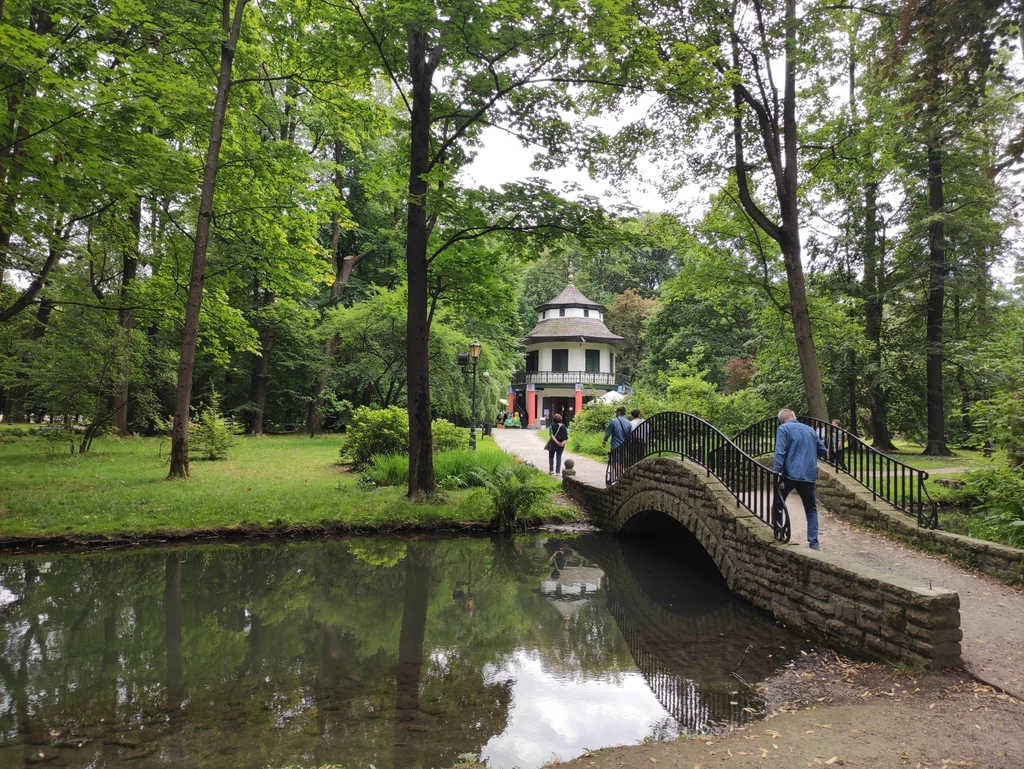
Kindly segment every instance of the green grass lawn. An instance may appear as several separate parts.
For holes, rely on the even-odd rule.
[[[0,442],[0,539],[65,536],[98,538],[238,528],[301,528],[322,525],[361,528],[437,527],[464,522],[483,522],[489,520],[489,497],[479,489],[444,492],[449,502],[409,503],[402,488],[360,489],[358,472],[342,472],[338,464],[341,437],[270,436],[240,439],[226,461],[192,461],[189,481],[167,481],[169,441],[160,438],[96,439],[92,452],[84,456],[52,455],[43,438],[22,437]],[[547,503],[540,512],[556,519],[575,519],[576,512]],[[480,451],[500,451],[489,438],[480,440]]]

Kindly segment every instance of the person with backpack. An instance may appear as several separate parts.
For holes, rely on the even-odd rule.
[[[625,416],[626,410],[623,405],[616,408],[616,416],[610,422],[606,430],[602,444],[603,448],[611,438],[610,462],[612,482],[618,480],[622,473],[621,446],[633,429],[630,421]]]
[[[561,462],[565,444],[568,439],[568,429],[563,422],[563,418],[561,414],[555,413],[552,419],[552,423],[549,427],[549,439],[545,447],[549,455],[549,475],[559,475],[561,470]]]

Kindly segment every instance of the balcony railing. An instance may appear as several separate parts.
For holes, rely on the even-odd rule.
[[[630,386],[631,381],[629,376],[619,373],[572,371],[559,372],[543,371],[521,371],[513,373],[512,385],[538,384],[549,385],[555,384],[566,385],[585,384],[607,386]]]

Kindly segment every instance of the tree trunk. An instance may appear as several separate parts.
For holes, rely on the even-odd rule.
[[[801,258],[798,188],[798,150],[796,104],[797,33],[796,0],[786,0],[786,35],[785,39],[786,61],[783,109],[784,154],[785,160],[784,183],[779,192],[782,227],[786,242],[780,243],[785,261],[796,343],[807,400],[809,416],[828,422],[828,411],[812,331]]]
[[[407,362],[410,470],[408,492],[410,498],[417,499],[435,489],[431,433],[431,407],[429,374],[428,273],[427,250],[429,236],[425,205],[428,186],[425,176],[430,162],[430,117],[433,74],[440,57],[439,48],[429,52],[427,34],[410,29],[408,33],[408,48],[412,87],[410,166],[406,251],[408,299],[407,320]]]
[[[942,152],[937,140],[932,140],[927,149],[927,163],[930,224],[928,228],[929,249],[930,253],[927,306],[926,371],[927,399],[927,443],[924,454],[946,456],[951,454],[946,444],[943,387],[943,322],[945,295],[946,266],[946,248],[942,216],[944,209],[943,164]]]
[[[419,547],[412,545],[405,558],[405,579],[402,621],[400,632],[397,664],[395,670],[396,694],[394,769],[405,769],[416,765],[416,752],[413,738],[422,730],[414,728],[419,715],[419,691],[422,673],[430,578],[429,556]]]
[[[786,0],[786,58],[781,137],[777,117],[771,104],[759,101],[742,83],[733,86],[737,114],[734,121],[735,167],[741,204],[754,223],[779,244],[785,264],[795,338],[809,414],[813,417],[827,422],[828,412],[812,332],[801,258],[799,214],[796,102],[797,25],[796,0]],[[780,206],[781,224],[773,223],[758,206],[751,193],[744,152],[743,105],[753,108],[759,123],[761,145],[772,172],[776,197]],[[733,67],[740,72],[742,64],[738,34],[732,29]]]
[[[25,411],[25,401],[27,393],[27,386],[24,382],[25,376],[22,372],[17,372],[15,379],[15,383],[10,387],[5,404],[3,423],[8,424],[21,424],[28,422]],[[54,307],[53,300],[44,298],[40,302],[36,316],[36,322],[27,337],[28,342],[37,343],[45,334],[49,318]]]
[[[180,555],[172,554],[165,559],[165,587],[164,594],[167,710],[173,722],[180,713],[184,697],[183,665],[181,649],[182,641],[181,585],[182,565]]]
[[[134,242],[130,248],[126,248],[123,255],[122,276],[120,295],[119,319],[125,346],[120,375],[119,389],[114,399],[113,408],[113,423],[120,436],[128,436],[128,415],[131,345],[131,334],[134,317],[133,311],[129,305],[129,287],[136,278],[138,266],[139,240],[141,233],[141,223],[142,203],[141,198],[136,198],[131,214]]]
[[[864,289],[865,335],[870,344],[869,363],[869,375],[867,379],[868,396],[871,412],[871,431],[874,448],[884,451],[893,451],[897,448],[892,443],[887,421],[887,395],[884,384],[882,348],[881,344],[884,300],[884,253],[879,246],[879,227],[877,203],[878,183],[870,180],[865,186],[865,217],[863,247],[864,274],[863,285]]]
[[[261,352],[257,355],[253,355],[250,397],[254,407],[249,419],[246,433],[260,436],[263,432],[263,422],[269,379],[269,370],[270,356],[276,333],[274,324],[264,316],[261,332]],[[264,308],[269,307],[275,300],[276,296],[275,292],[266,292],[264,299]]]
[[[247,0],[235,0],[234,14],[232,18],[230,0],[223,0],[222,13],[222,31],[226,38],[221,47],[220,67],[208,149],[204,172],[188,292],[186,313],[180,353],[173,420],[169,479],[189,478],[188,427],[200,312],[211,223],[215,183],[217,175],[230,86],[233,60],[239,37],[243,13]]]

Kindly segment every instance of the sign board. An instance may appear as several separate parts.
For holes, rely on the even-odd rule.
[[[512,386],[509,386],[508,389],[508,394],[512,395],[514,394],[514,390]]]
[[[583,390],[583,385],[579,383],[578,382],[575,386],[575,392],[582,392]]]
[[[550,410],[546,408],[544,409],[543,410],[543,415],[546,419],[550,414]]]
[[[526,387],[526,392],[535,392],[537,387],[533,384],[527,384]]]

